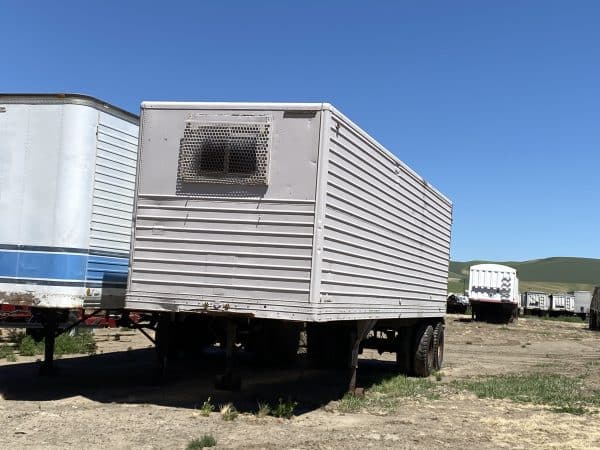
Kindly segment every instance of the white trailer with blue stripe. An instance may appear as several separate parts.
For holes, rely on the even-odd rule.
[[[38,308],[48,324],[55,322],[57,312],[75,308],[123,308],[127,276],[138,139],[138,116],[88,96],[68,94],[0,94],[0,212],[0,303]]]

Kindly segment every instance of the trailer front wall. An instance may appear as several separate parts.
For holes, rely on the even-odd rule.
[[[227,311],[259,317],[303,320],[309,318],[312,310],[309,303],[318,149],[321,115],[320,111],[299,112],[278,110],[216,110],[198,106],[185,109],[147,105],[142,108],[141,156],[138,174],[132,263],[127,299],[127,307],[159,311]],[[180,150],[187,124],[221,130],[241,120],[269,123],[269,167],[267,184],[212,182],[188,182],[180,176]]]
[[[321,267],[322,277],[315,301],[319,303],[319,320],[387,318],[438,317],[445,312],[452,212],[452,204],[342,115],[333,110],[326,124],[325,150],[328,154],[326,165],[325,201]]]

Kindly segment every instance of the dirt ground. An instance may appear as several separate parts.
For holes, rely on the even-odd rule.
[[[191,439],[210,434],[216,438],[218,448],[485,448],[600,448],[600,414],[580,416],[553,412],[545,406],[516,403],[506,400],[479,399],[470,393],[453,392],[436,400],[401,399],[396,412],[380,411],[341,413],[337,407],[346,374],[306,369],[301,363],[295,370],[269,370],[254,367],[242,358],[239,365],[244,382],[241,392],[215,391],[214,379],[223,366],[222,354],[214,352],[192,365],[182,363],[171,366],[166,383],[155,383],[152,345],[139,333],[114,330],[96,330],[99,353],[93,356],[64,357],[57,361],[59,372],[51,378],[39,378],[36,358],[19,357],[16,363],[0,361],[0,448],[104,448],[183,449]],[[589,386],[600,388],[600,333],[588,331],[584,324],[524,319],[508,326],[468,322],[465,317],[450,315],[447,320],[446,349],[443,383],[476,376],[506,373],[552,372],[575,376],[586,373]],[[367,388],[393,372],[392,355],[366,351],[360,360],[359,383]],[[258,402],[276,402],[279,397],[297,401],[296,416],[290,420],[255,416]],[[241,413],[234,421],[224,421],[217,411],[204,418],[196,409],[209,397],[216,406],[232,402]]]

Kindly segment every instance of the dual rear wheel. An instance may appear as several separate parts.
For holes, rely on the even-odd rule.
[[[443,364],[444,352],[444,325],[441,321],[433,324],[424,324],[418,328],[414,337],[413,345],[407,349],[398,352],[397,357],[400,372],[411,374],[420,377],[428,377],[435,372],[440,370]],[[406,355],[406,350],[410,351]]]

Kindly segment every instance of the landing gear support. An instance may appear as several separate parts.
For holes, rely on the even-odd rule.
[[[356,379],[358,364],[358,357],[360,350],[360,344],[366,337],[376,324],[377,320],[361,320],[356,323],[355,331],[354,329],[350,335],[351,339],[350,378],[349,383],[348,392],[357,395],[363,395],[364,391],[362,388],[357,388],[356,383]]]
[[[43,311],[42,316],[44,336],[45,339],[44,344],[44,360],[40,369],[40,375],[52,375],[55,371],[53,361],[54,363],[54,357],[55,339],[57,334],[58,324],[58,311],[55,309],[48,309]]]
[[[161,313],[156,328],[155,341],[157,364],[157,371],[156,376],[158,382],[162,382],[166,378],[169,355],[171,348],[171,337],[173,325],[171,319],[170,314],[166,313]]]
[[[215,384],[216,389],[229,390],[239,390],[241,386],[241,379],[240,375],[234,372],[235,367],[234,366],[236,334],[237,328],[235,322],[232,320],[228,320],[226,327],[225,358],[226,356],[225,373],[222,375],[217,377]]]

